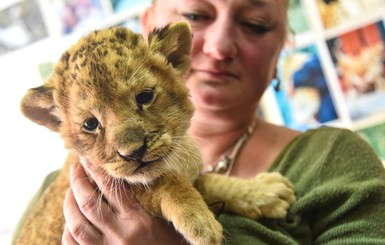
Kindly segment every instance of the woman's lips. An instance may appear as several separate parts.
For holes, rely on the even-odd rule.
[[[226,71],[213,70],[207,69],[192,69],[192,72],[204,74],[204,75],[212,77],[225,78],[239,78],[237,77],[239,76],[234,73]]]

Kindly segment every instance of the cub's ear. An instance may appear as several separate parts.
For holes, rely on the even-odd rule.
[[[38,87],[29,89],[26,94],[21,101],[21,110],[24,115],[25,116],[34,122],[38,124],[46,127],[53,131],[58,132],[61,121],[59,119],[57,109],[54,102],[53,95],[53,89],[48,84]]]
[[[192,44],[192,34],[191,30],[189,26],[186,22],[180,22],[168,25],[164,27],[155,29],[149,34],[148,39],[150,50],[161,53],[172,65],[176,69],[182,72],[182,73],[186,72],[189,67],[190,63],[190,58],[189,56]]]

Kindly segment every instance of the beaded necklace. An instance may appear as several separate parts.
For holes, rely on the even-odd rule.
[[[235,161],[239,154],[242,148],[245,144],[255,129],[257,124],[255,120],[253,122],[235,143],[231,151],[228,155],[225,156],[214,165],[209,165],[206,169],[205,173],[215,173],[227,175],[231,175],[230,174],[233,168]]]

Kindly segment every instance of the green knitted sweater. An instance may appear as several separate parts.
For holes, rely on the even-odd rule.
[[[219,220],[225,228],[226,244],[237,245],[249,245],[268,244],[272,245],[287,244],[344,244],[348,245],[361,244],[385,245],[385,170],[381,162],[370,146],[356,134],[348,130],[332,128],[322,128],[306,132],[291,142],[274,162],[269,171],[278,171],[291,180],[295,187],[298,201],[290,208],[287,218],[283,220],[262,219],[257,221],[227,213],[219,214]],[[47,179],[42,188],[43,189],[58,175],[54,172]],[[27,213],[41,194],[43,190],[39,191],[26,212]]]
[[[270,245],[289,244],[344,244],[349,245],[362,244],[385,245],[385,170],[381,162],[370,146],[356,134],[347,130],[331,128],[321,128],[316,130],[311,130],[298,137],[288,145],[272,165],[269,171],[278,171],[291,180],[295,186],[298,201],[292,206],[286,219],[282,220],[271,220],[265,219],[256,221],[230,214],[220,214],[219,219],[227,232],[227,244],[242,245],[272,244]]]

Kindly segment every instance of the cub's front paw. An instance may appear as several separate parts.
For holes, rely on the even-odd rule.
[[[254,178],[246,181],[245,185],[242,189],[243,196],[239,201],[239,209],[237,212],[249,218],[256,219],[261,217],[274,218],[283,218],[287,215],[287,211],[290,205],[294,203],[296,199],[294,189],[294,187],[288,179],[284,177],[279,173],[275,172],[276,173],[261,173]]]
[[[220,223],[216,220],[214,216],[209,210],[196,209],[191,212],[184,212],[178,219],[174,221],[174,225],[177,230],[193,245],[221,245],[223,238],[223,229]]]

